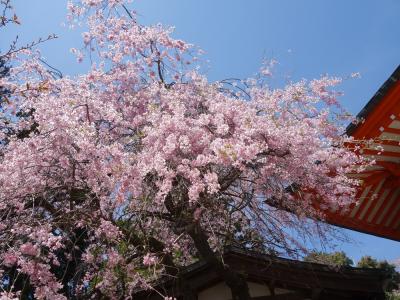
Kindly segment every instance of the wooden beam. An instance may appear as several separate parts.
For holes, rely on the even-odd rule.
[[[304,300],[305,298],[305,296],[303,294],[299,293],[289,293],[285,294],[281,294],[272,296],[267,296],[253,297],[250,299],[255,300]]]

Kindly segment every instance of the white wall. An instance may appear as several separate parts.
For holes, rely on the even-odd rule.
[[[228,286],[223,282],[221,282],[203,291],[198,294],[198,300],[232,300],[231,292]],[[248,282],[249,289],[251,298],[252,297],[268,296],[271,295],[268,286],[252,282]],[[281,289],[275,289],[275,294],[284,294],[289,293],[292,291]]]

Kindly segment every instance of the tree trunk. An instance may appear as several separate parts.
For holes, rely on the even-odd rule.
[[[199,223],[192,218],[182,219],[182,212],[188,202],[187,193],[182,202],[180,207],[175,205],[171,192],[166,198],[164,203],[166,208],[171,215],[175,217],[176,221],[176,227],[185,228],[184,232],[190,236],[201,258],[215,269],[218,275],[222,277],[222,278],[231,290],[233,300],[250,300],[250,296],[248,286],[245,277],[231,269],[230,266],[224,265],[218,258],[216,253],[211,248],[208,241],[208,237],[202,229]],[[178,186],[178,181],[174,181],[174,187]],[[182,232],[178,232],[176,233],[181,234]]]
[[[213,266],[219,275],[223,278],[225,282],[231,290],[233,300],[250,300],[250,296],[248,287],[245,277],[231,269],[230,266],[225,265],[217,258],[217,254],[212,250],[208,242],[208,238],[204,232],[198,224],[194,224],[192,228],[187,231],[188,235],[192,238],[196,248],[203,259],[212,266]]]

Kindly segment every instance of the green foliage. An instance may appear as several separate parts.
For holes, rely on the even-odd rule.
[[[363,256],[357,264],[357,267],[362,268],[369,268],[380,269],[384,270],[387,275],[389,280],[386,289],[389,293],[390,292],[399,288],[400,280],[400,275],[396,270],[396,266],[392,264],[391,264],[385,260],[381,261],[379,261],[375,259],[370,256]],[[393,294],[393,297],[388,299],[400,299],[400,297],[398,294],[397,296]]]
[[[342,251],[339,251],[331,253],[327,253],[323,252],[313,251],[308,254],[304,259],[304,261],[324,264],[338,266],[345,267],[349,267],[353,265],[353,261]]]
[[[385,296],[387,300],[400,300],[400,293],[399,289],[400,279],[400,274],[396,270],[396,266],[390,263],[385,260],[380,261],[370,256],[363,256],[357,263],[356,267],[361,268],[365,268],[380,269],[384,270],[387,277],[387,283],[385,287]],[[304,259],[304,261],[344,267],[349,267],[353,265],[353,261],[342,251],[338,252],[328,253],[323,252],[313,251],[308,254]]]
[[[357,264],[357,267],[362,268],[378,268],[378,261],[370,256],[363,256]]]
[[[385,295],[385,299],[388,300],[400,300],[400,294],[397,290],[397,292],[386,292]]]
[[[117,249],[119,254],[124,255],[126,255],[129,251],[129,243],[126,241],[123,240],[121,241],[117,244]]]

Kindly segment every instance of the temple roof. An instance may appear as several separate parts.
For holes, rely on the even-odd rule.
[[[384,299],[384,287],[387,281],[387,276],[383,270],[377,269],[366,269],[347,267],[337,267],[282,258],[256,252],[243,250],[235,247],[227,248],[224,256],[224,262],[234,270],[246,276],[247,281],[267,286],[273,295],[251,298],[260,300],[285,299],[299,300],[308,299],[330,300],[351,299],[355,300]],[[159,292],[154,291],[143,291],[136,294],[134,299],[161,300],[160,294],[166,294],[181,299],[184,290],[191,289],[195,295],[199,294],[223,281],[213,266],[203,261],[199,261],[182,270],[179,277],[184,283],[176,278],[171,278],[161,281],[156,288]],[[290,292],[282,295],[274,295],[274,290],[278,292],[283,290]],[[213,299],[221,299],[213,297]]]
[[[360,121],[356,124],[350,124],[347,129],[347,134],[358,140],[371,140],[356,151],[360,154],[376,161],[376,165],[369,167],[363,174],[355,175],[363,180],[363,184],[357,195],[358,203],[352,205],[348,211],[330,211],[327,215],[327,221],[335,225],[395,240],[400,242],[400,79],[400,65],[381,87],[357,116]]]

